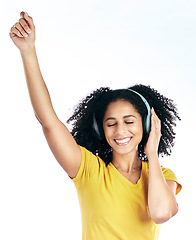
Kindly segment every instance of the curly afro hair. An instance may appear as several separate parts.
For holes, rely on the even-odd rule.
[[[130,102],[135,108],[141,116],[143,120],[148,112],[144,103],[138,95],[126,89],[115,91],[112,90],[108,87],[98,89],[92,92],[77,105],[72,116],[68,119],[67,123],[72,123],[73,128],[71,132],[74,138],[79,145],[84,147],[101,158],[105,162],[106,166],[112,161],[112,150],[105,137],[100,139],[93,127],[93,118],[95,118],[99,127],[99,130],[104,137],[103,125],[103,119],[108,106],[112,102],[119,100],[124,100]],[[138,84],[129,88],[141,94],[148,102],[151,108],[153,107],[157,115],[161,121],[161,133],[162,135],[159,143],[158,154],[162,156],[166,155],[171,155],[171,150],[174,145],[175,134],[174,130],[174,126],[176,126],[176,120],[180,120],[176,106],[173,101],[160,94],[158,91],[148,86]],[[144,149],[145,144],[149,136],[144,132],[142,140],[138,147],[138,157],[142,160],[147,161],[147,158]]]

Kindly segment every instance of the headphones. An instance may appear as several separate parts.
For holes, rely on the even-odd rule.
[[[149,104],[145,98],[139,93],[134,90],[130,89],[118,89],[113,91],[126,90],[127,90],[136,94],[139,96],[145,105],[147,109],[147,114],[148,115],[144,116],[143,123],[143,130],[145,134],[149,134],[150,133],[151,125],[151,108]],[[104,134],[102,129],[99,125],[96,119],[95,112],[93,114],[93,124],[92,126],[97,135],[100,141],[104,139]]]

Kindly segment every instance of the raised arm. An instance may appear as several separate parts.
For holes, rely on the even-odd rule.
[[[48,144],[50,148],[57,160],[71,178],[73,178],[77,175],[81,162],[81,152],[79,147],[70,133],[66,127],[58,118],[53,108],[52,104],[48,90],[44,81],[40,70],[36,53],[35,44],[35,27],[32,19],[27,13],[21,12],[20,16],[21,16],[20,20],[11,28],[10,32],[10,36],[12,40],[16,46],[20,51],[23,63],[29,94],[34,111],[37,118],[41,124],[45,136],[47,140]]]
[[[148,198],[148,204],[149,212],[151,217],[155,223],[160,224],[166,222],[178,212],[178,204],[175,197],[177,185],[175,181],[166,181],[162,172],[159,162],[157,152],[158,147],[161,135],[161,123],[159,119],[154,110],[151,110],[151,130],[148,141],[144,149],[149,161],[149,175]]]

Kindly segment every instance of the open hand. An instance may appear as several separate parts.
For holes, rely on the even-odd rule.
[[[151,129],[148,140],[144,148],[144,150],[147,156],[149,159],[148,155],[149,156],[152,154],[157,154],[158,152],[158,148],[161,136],[161,122],[157,115],[156,114],[153,108],[151,110]]]
[[[29,49],[34,48],[35,42],[35,27],[33,21],[33,19],[25,12],[21,12],[20,15],[21,17],[18,22],[17,21],[14,25],[10,30],[10,36],[15,45],[17,46],[21,53],[22,53],[29,50]]]

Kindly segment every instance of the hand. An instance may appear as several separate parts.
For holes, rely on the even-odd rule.
[[[21,12],[20,15],[21,17],[17,23],[10,29],[10,34],[9,32],[10,37],[16,46],[17,46],[21,53],[23,53],[35,47],[35,27],[33,21],[33,20],[27,13],[23,12]]]
[[[152,154],[157,155],[158,151],[158,148],[161,136],[161,122],[157,115],[156,114],[153,108],[151,110],[151,129],[148,140],[144,148],[144,150],[149,160],[149,156],[154,155]]]

